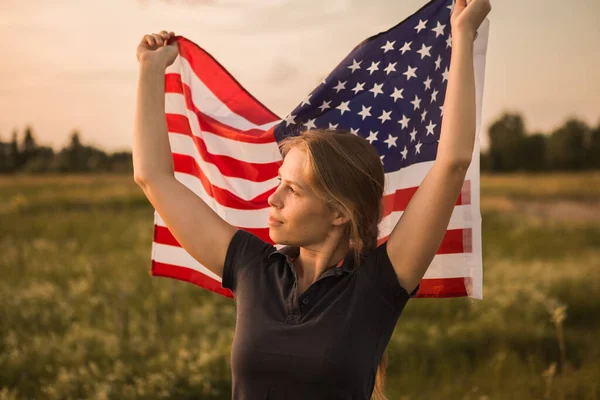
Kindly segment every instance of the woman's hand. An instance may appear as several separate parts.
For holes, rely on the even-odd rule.
[[[172,64],[176,58],[179,52],[179,48],[177,42],[172,40],[175,36],[175,32],[168,32],[164,30],[157,34],[148,34],[144,35],[137,48],[136,54],[137,58],[140,63],[152,62],[164,67],[165,68]]]
[[[491,10],[490,0],[456,0],[454,8],[451,17],[451,24],[453,35],[454,37],[455,33],[469,35],[469,37],[474,38],[478,29],[488,14]]]

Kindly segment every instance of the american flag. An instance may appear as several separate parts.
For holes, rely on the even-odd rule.
[[[385,170],[384,217],[379,226],[379,245],[385,241],[433,164],[437,154],[452,47],[450,17],[453,7],[453,0],[432,0],[399,24],[359,43],[286,118],[280,118],[251,95],[205,50],[184,37],[177,37],[180,51],[176,60],[166,71],[165,111],[176,179],[189,188],[231,225],[250,231],[265,241],[280,247],[269,238],[267,221],[270,208],[266,200],[278,184],[277,171],[283,160],[276,144],[288,135],[297,135],[309,128],[344,129],[366,138],[378,151]],[[479,140],[481,104],[489,22],[485,20],[475,40],[474,54],[477,108],[477,137],[472,161],[444,238],[423,280],[417,297],[465,297],[482,298],[481,218],[479,208]],[[230,290],[221,287],[221,279],[203,266],[182,248],[155,210],[151,274],[187,281],[228,297],[234,297]]]

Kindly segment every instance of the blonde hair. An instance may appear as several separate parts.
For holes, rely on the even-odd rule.
[[[306,154],[310,173],[309,178],[311,186],[316,195],[330,207],[338,210],[350,219],[344,229],[344,240],[348,240],[355,259],[355,268],[360,267],[360,260],[364,253],[377,247],[378,227],[383,215],[384,170],[379,155],[373,146],[364,138],[343,130],[309,129],[296,136],[289,136],[280,141],[279,147],[284,159],[291,148],[297,148]],[[387,349],[378,367],[373,392],[373,400],[387,400],[383,392],[387,362]]]

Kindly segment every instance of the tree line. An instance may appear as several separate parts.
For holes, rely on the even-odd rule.
[[[600,121],[595,128],[576,118],[570,118],[563,124],[547,135],[541,132],[528,133],[523,118],[520,114],[506,112],[490,125],[488,132],[490,142],[489,151],[481,153],[481,170],[492,173],[497,172],[510,172],[577,171],[595,169],[600,169]],[[5,143],[0,139],[0,174],[21,173],[89,173],[98,172],[133,173],[132,156],[131,152],[119,152],[107,153],[93,146],[82,144],[78,130],[72,133],[68,145],[56,152],[50,147],[37,144],[31,127],[27,126],[20,141],[17,132],[13,131],[12,140]]]

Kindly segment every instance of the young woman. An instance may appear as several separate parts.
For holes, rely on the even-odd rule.
[[[222,286],[234,292],[237,310],[236,330],[231,355],[234,399],[356,399],[383,398],[383,380],[386,363],[386,347],[407,301],[418,292],[419,284],[441,243],[472,157],[476,130],[473,43],[476,31],[491,9],[489,0],[457,0],[451,19],[453,46],[440,140],[436,161],[385,243],[377,247],[378,225],[382,217],[381,202],[384,190],[384,172],[377,152],[365,139],[347,132],[312,130],[283,141],[280,148],[284,159],[279,171],[281,183],[268,199],[270,207],[269,234],[272,242],[287,245],[279,250],[251,233],[228,224],[192,192],[175,179],[164,113],[164,70],[177,58],[177,43],[167,44],[175,33],[166,31],[144,36],[137,50],[140,69],[133,143],[134,179],[182,246],[204,266],[222,278]]]

